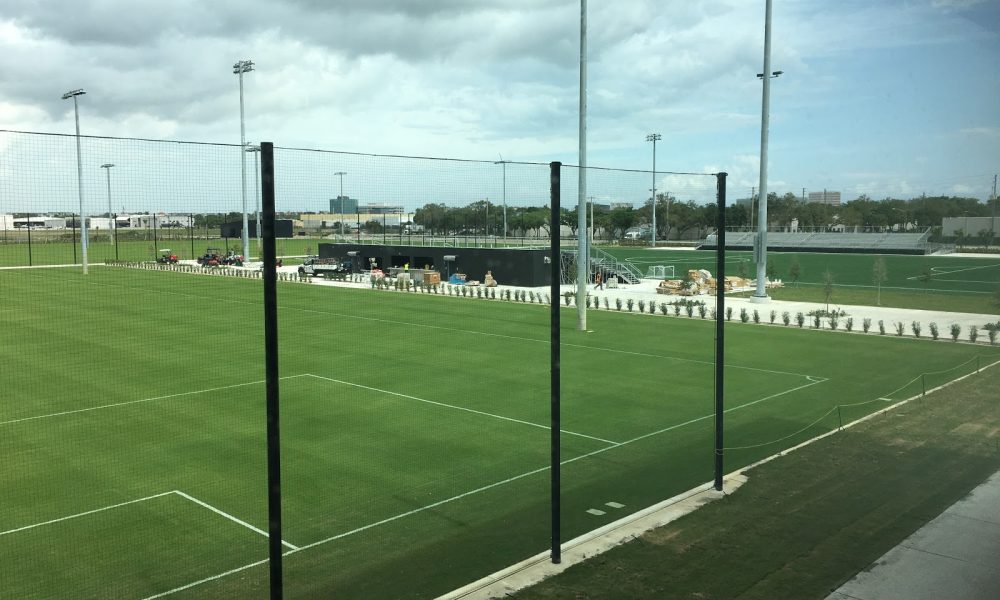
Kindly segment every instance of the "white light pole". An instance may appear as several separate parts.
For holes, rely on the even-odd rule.
[[[109,239],[112,245],[114,244],[115,240],[114,241],[116,225],[112,212],[111,186],[110,185],[110,169],[114,167],[115,165],[111,163],[106,163],[100,166],[106,170],[107,178],[108,215],[109,225]]]
[[[763,81],[762,103],[761,139],[758,212],[758,231],[754,249],[757,266],[757,275],[756,290],[750,301],[760,303],[769,301],[766,291],[766,265],[767,231],[768,227],[767,212],[768,193],[767,187],[769,113],[770,79],[778,77],[783,71],[771,71],[771,30],[772,0],[766,0],[765,19],[765,36],[763,72],[756,75]]]
[[[501,164],[503,170],[502,187],[503,209],[503,237],[506,243],[507,233],[507,214],[506,191],[506,165],[511,161],[505,161],[500,154],[501,161],[495,161],[494,164]]]
[[[655,248],[656,244],[656,142],[662,139],[661,133],[651,133],[646,136],[646,141],[652,142],[653,155],[653,185],[651,189],[652,195],[652,238],[651,236],[652,247]]]
[[[250,258],[249,253],[248,219],[247,206],[245,152],[241,152],[241,177],[242,199],[242,232],[243,260],[247,262]],[[249,60],[241,60],[233,65],[233,73],[238,75],[239,79],[240,107],[241,149],[246,150],[245,131],[244,92],[243,77],[244,73],[253,71],[254,63]]]
[[[76,134],[76,141],[78,176],[79,213],[81,232],[81,247],[82,265],[83,275],[88,274],[88,244],[87,225],[83,210],[83,190],[82,167],[81,149],[79,117],[77,97],[86,94],[85,90],[81,89],[76,89],[63,94],[62,99],[73,99],[74,107]]]
[[[344,234],[344,207],[343,184],[343,176],[347,174],[345,171],[339,171],[333,174],[339,177],[340,181],[340,189],[338,197],[339,203],[339,211],[341,235],[343,238]]]
[[[259,186],[259,178],[260,174],[259,159],[260,145],[248,144],[246,148],[246,152],[253,153],[255,157],[255,173],[254,180],[255,186],[254,190],[255,198],[255,215],[256,225],[255,227],[258,244],[258,251],[262,253],[262,228],[260,216],[260,206],[261,198]]]

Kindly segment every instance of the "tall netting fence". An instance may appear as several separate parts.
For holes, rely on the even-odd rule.
[[[281,530],[276,542],[287,598],[436,598],[526,559],[547,560],[554,541],[570,546],[671,498],[711,486],[719,458],[728,472],[994,364],[986,345],[810,330],[776,308],[739,298],[738,263],[688,244],[715,231],[721,175],[587,168],[583,198],[579,167],[562,166],[555,181],[561,210],[553,215],[553,169],[549,164],[413,158],[303,149],[83,137],[65,136],[0,131],[0,337],[3,401],[0,405],[0,593],[3,597],[266,598],[270,593],[275,525],[268,498],[280,500]],[[278,411],[280,439],[268,444],[264,283],[276,285]],[[281,453],[281,487],[269,487],[268,455]],[[718,387],[717,352],[720,330],[725,332],[724,388]],[[274,262],[264,260],[265,234],[273,226]],[[725,441],[716,437],[721,393]],[[727,290],[725,310],[717,312],[717,289]],[[558,345],[554,346],[553,313],[559,315]],[[558,368],[559,395],[550,386]]]

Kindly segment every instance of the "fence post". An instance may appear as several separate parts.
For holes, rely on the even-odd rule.
[[[841,407],[840,405],[837,406],[838,416],[838,431],[842,430],[843,426],[842,420]]]
[[[922,390],[922,397],[926,395],[926,385],[925,374],[921,374]]]
[[[263,142],[260,146],[263,225],[262,229],[263,255],[264,326],[267,438],[268,504],[269,527],[268,532],[269,552],[270,600],[280,600],[283,596],[282,563],[282,530],[281,507],[279,396],[278,334],[277,315],[277,283],[275,233],[275,192],[273,143]]]
[[[550,421],[551,462],[550,469],[551,495],[551,561],[555,564],[561,563],[561,505],[560,490],[561,486],[560,421],[560,319],[559,293],[560,279],[560,237],[557,225],[552,228],[550,239],[550,291],[553,301],[550,306]],[[550,162],[550,205],[552,223],[559,224],[560,212],[561,162]]]
[[[724,367],[725,279],[725,226],[726,188],[727,172],[717,173],[717,204],[718,212],[717,219],[716,330],[715,383],[715,443],[714,488],[718,491],[723,491],[724,405]]]

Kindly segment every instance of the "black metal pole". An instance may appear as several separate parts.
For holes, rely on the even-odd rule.
[[[31,235],[31,213],[28,213],[27,227],[28,237],[28,258],[29,266],[33,266],[32,244]],[[76,261],[75,256],[75,234],[74,236],[74,241],[73,245],[74,253],[74,265]]]
[[[718,204],[717,229],[716,318],[715,394],[715,450],[714,473],[714,488],[719,491],[723,491],[723,474],[724,396],[724,372],[725,362],[724,358],[725,288],[725,232],[726,184],[727,172],[717,173],[717,194]]]
[[[191,255],[190,258],[193,259],[195,258],[194,243],[194,215],[189,213],[189,235]]]
[[[551,365],[550,369],[551,453],[550,473],[551,477],[551,560],[555,565],[561,562],[561,542],[560,465],[561,461],[560,446],[560,300],[559,292],[560,276],[560,239],[555,224],[550,235],[551,294],[550,317],[550,333]],[[561,166],[561,162],[550,162],[550,185],[551,223],[559,223]]]
[[[76,217],[74,217],[72,223],[72,237],[73,259],[73,264],[77,264],[76,237],[76,225],[77,227]],[[30,239],[31,221],[30,212],[28,218],[29,240],[29,255],[30,253]]]
[[[114,233],[115,253],[116,261],[120,260],[119,253],[119,235],[117,232],[117,216],[116,214],[112,217],[114,221]]]
[[[265,360],[268,488],[270,600],[280,600],[283,596],[281,495],[280,462],[279,393],[279,367],[278,360],[277,289],[275,231],[275,191],[273,143],[263,142],[260,147],[263,223],[262,231],[264,308]]]

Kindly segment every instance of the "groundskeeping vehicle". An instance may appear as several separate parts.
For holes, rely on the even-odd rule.
[[[298,268],[299,275],[320,276],[331,275],[337,273],[344,273],[350,271],[350,267],[337,259],[331,258],[319,258],[314,256],[306,258]]]

